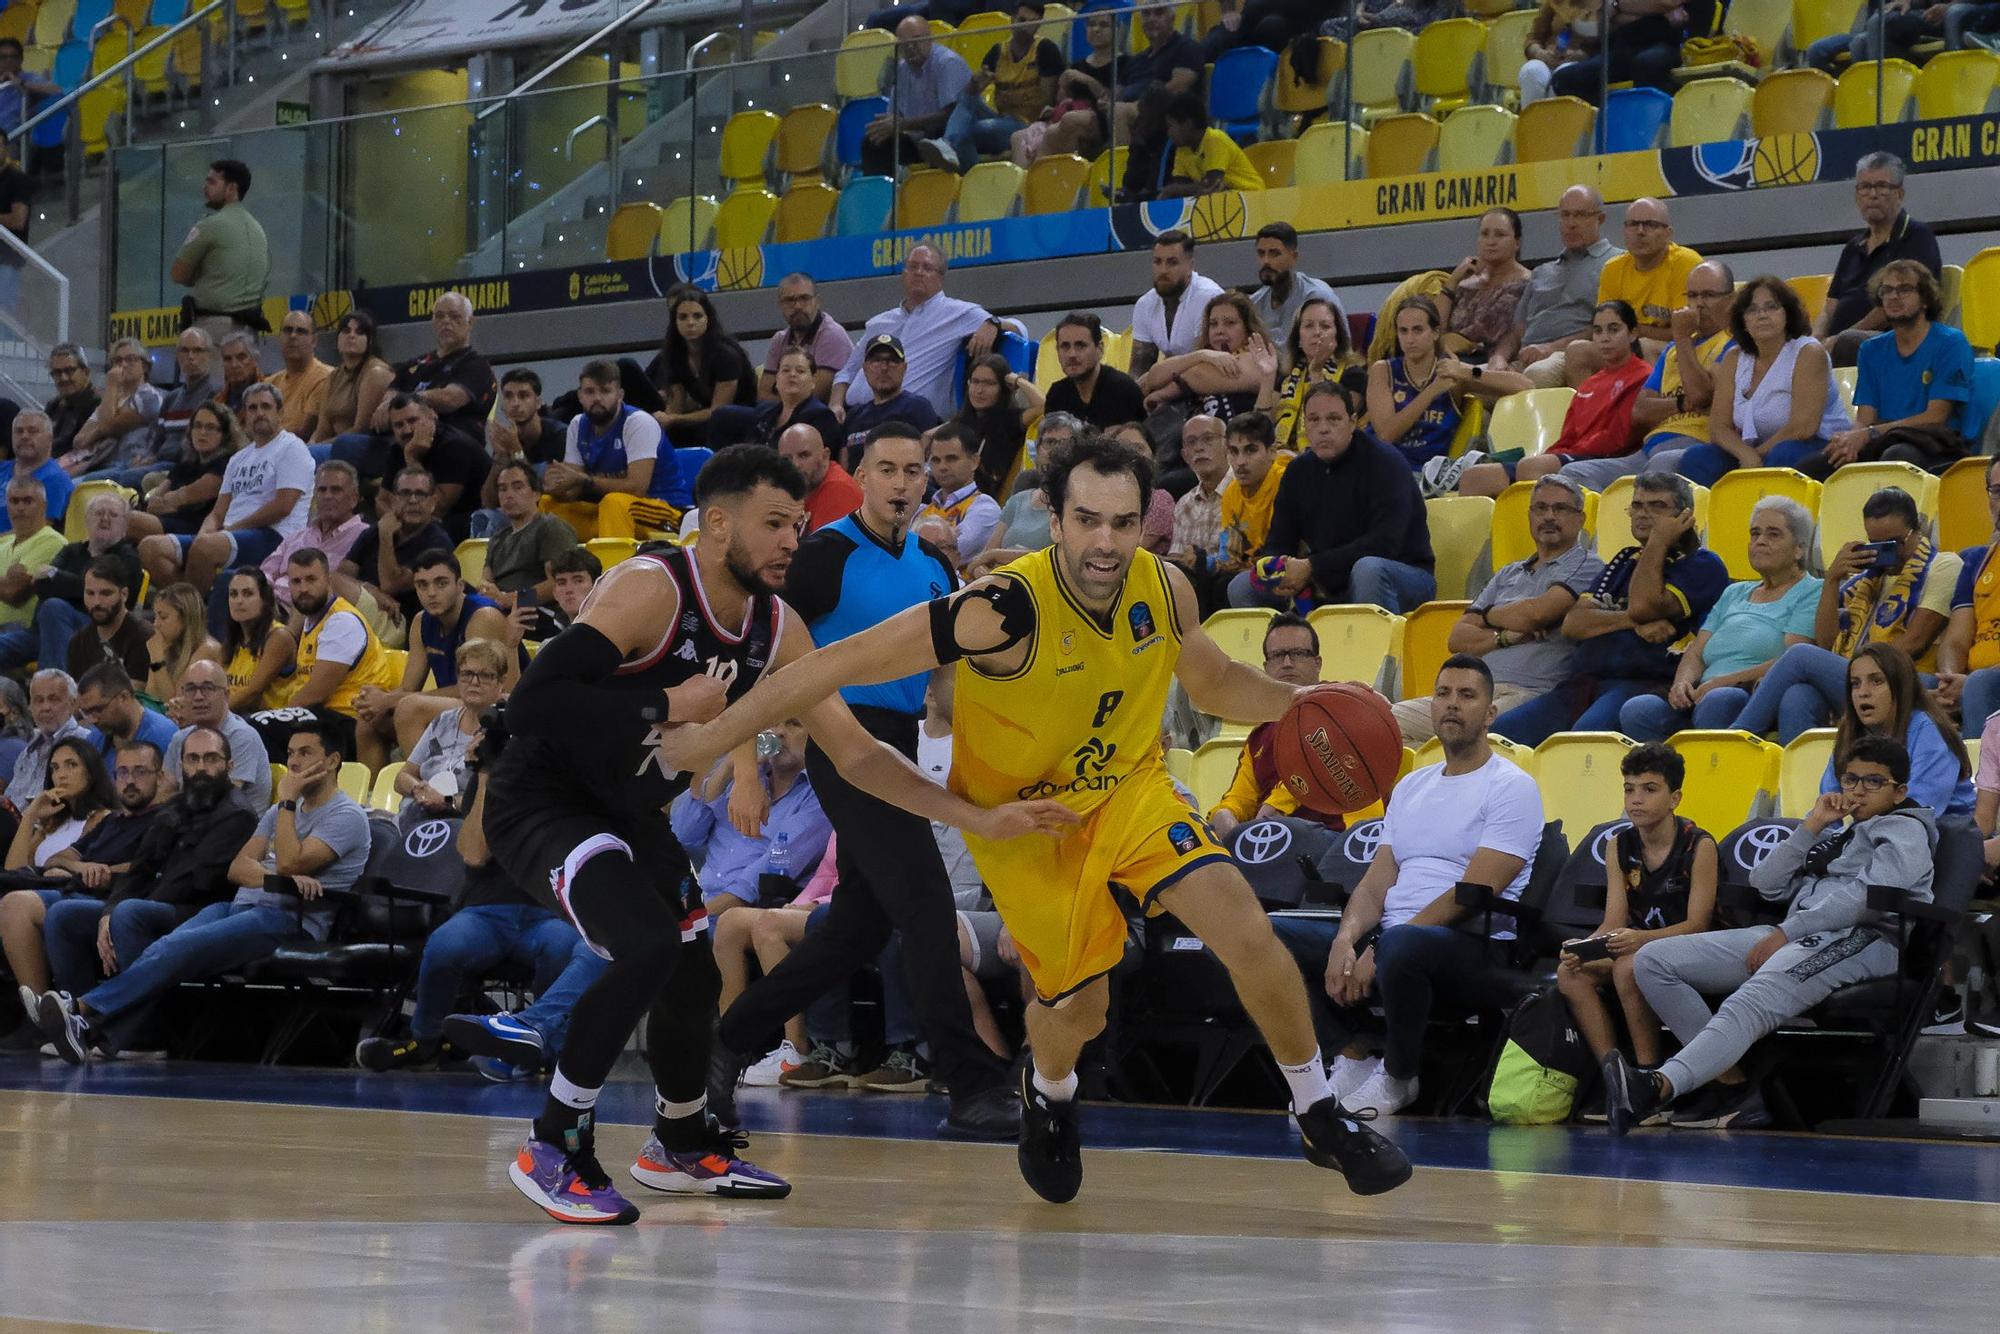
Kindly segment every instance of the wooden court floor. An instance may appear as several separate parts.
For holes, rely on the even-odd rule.
[[[1777,1136],[1695,1137],[1682,1181],[1665,1131],[1631,1139],[1630,1178],[1612,1174],[1600,1131],[1490,1133],[1472,1126],[1396,1127],[1420,1166],[1414,1182],[1385,1198],[1358,1200],[1331,1174],[1284,1157],[1281,1119],[1217,1113],[1152,1114],[1178,1131],[1218,1127],[1203,1153],[1111,1108],[1090,1108],[1085,1143],[1125,1143],[1087,1151],[1085,1193],[1072,1207],[1043,1205],[1018,1181],[1011,1148],[868,1133],[758,1133],[750,1156],[796,1183],[786,1202],[690,1201],[630,1190],[646,1214],[632,1229],[570,1229],[543,1221],[504,1178],[522,1123],[516,1116],[379,1106],[321,1105],[90,1091],[97,1068],[60,1078],[15,1079],[0,1103],[0,1334],[16,1329],[323,1330],[969,1330],[1700,1329],[1988,1329],[2000,1306],[2000,1149]],[[850,1127],[876,1104],[922,1100],[783,1094],[789,1123]],[[637,1123],[601,1129],[601,1157],[619,1181],[645,1133]],[[437,1075],[415,1100],[451,1104]],[[1824,1189],[1845,1178],[1885,1190]]]

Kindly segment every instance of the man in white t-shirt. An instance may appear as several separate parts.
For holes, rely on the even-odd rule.
[[[1374,858],[1350,897],[1338,925],[1323,919],[1277,917],[1273,924],[1307,976],[1321,1028],[1322,1051],[1341,1051],[1332,1071],[1336,1096],[1349,1110],[1372,1108],[1378,1116],[1394,1114],[1416,1099],[1418,1064],[1434,997],[1476,1005],[1486,999],[1494,959],[1477,911],[1456,904],[1456,887],[1461,881],[1494,887],[1506,898],[1518,899],[1529,878],[1545,822],[1540,795],[1532,777],[1491,749],[1486,732],[1496,714],[1492,673],[1481,659],[1455,654],[1440,668],[1431,700],[1431,716],[1446,759],[1407,775],[1394,790]],[[1386,1053],[1372,1060],[1352,1037],[1366,1021],[1371,1000],[1383,1009],[1387,1028]]]
[[[1129,372],[1135,378],[1141,376],[1162,356],[1182,355],[1202,346],[1206,306],[1222,292],[1218,284],[1194,271],[1194,240],[1188,233],[1174,229],[1160,234],[1155,240],[1152,255],[1153,286],[1134,303],[1131,330],[1133,342]]]
[[[249,441],[228,460],[217,500],[196,534],[158,534],[143,539],[139,553],[157,589],[183,578],[205,594],[219,570],[259,564],[307,522],[315,465],[306,444],[281,426],[283,394],[275,384],[257,382],[244,391],[241,416]]]

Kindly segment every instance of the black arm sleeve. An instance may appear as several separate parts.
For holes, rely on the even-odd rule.
[[[522,675],[507,704],[506,719],[510,733],[555,738],[587,737],[601,728],[613,731],[630,722],[630,708],[612,708],[602,693],[589,688],[614,674],[623,659],[619,650],[600,630],[577,622],[546,643]]]
[[[1035,628],[1034,604],[1025,587],[1009,578],[964,592],[936,599],[928,604],[933,646],[940,665],[947,665],[969,656],[981,656],[1005,651],[1031,635]],[[987,602],[1002,619],[999,642],[988,644],[966,644],[961,637],[959,608],[975,600]]]

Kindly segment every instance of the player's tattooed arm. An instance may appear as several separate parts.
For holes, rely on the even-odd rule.
[[[1249,665],[1230,658],[1200,627],[1199,605],[1191,585],[1180,570],[1170,564],[1163,567],[1175,600],[1179,623],[1189,628],[1183,639],[1175,674],[1199,711],[1229,721],[1253,724],[1276,720],[1285,713],[1300,689],[1276,680]]]

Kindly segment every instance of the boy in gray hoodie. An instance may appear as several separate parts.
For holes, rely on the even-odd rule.
[[[1909,755],[1900,741],[1866,736],[1852,745],[1842,765],[1840,791],[1823,794],[1791,836],[1751,872],[1752,885],[1769,901],[1791,900],[1783,923],[1669,938],[1648,943],[1635,955],[1634,975],[1649,1005],[1684,1044],[1681,1052],[1654,1071],[1635,1070],[1616,1049],[1603,1063],[1609,1119],[1614,1134],[1657,1120],[1669,1101],[1715,1085],[1667,1118],[1676,1126],[1747,1128],[1770,1123],[1760,1092],[1734,1064],[1751,1045],[1789,1019],[1807,1012],[1840,987],[1895,973],[1900,964],[1897,940],[1889,921],[1866,905],[1869,885],[1896,885],[1924,901],[1930,900],[1938,836],[1932,810],[1908,799]],[[1713,1014],[1702,994],[1726,992],[1729,996]]]

